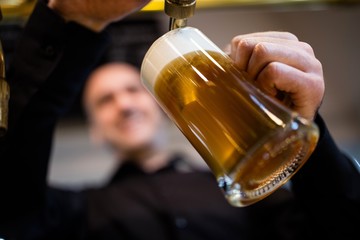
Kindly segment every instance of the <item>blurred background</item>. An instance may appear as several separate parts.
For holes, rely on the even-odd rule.
[[[327,124],[337,144],[348,154],[360,160],[360,67],[359,63],[360,53],[360,29],[358,25],[360,18],[360,5],[358,0],[340,1],[315,0],[313,1],[269,0],[198,0],[195,15],[188,20],[188,25],[199,28],[203,32],[221,48],[225,46],[231,38],[239,34],[269,30],[288,31],[297,35],[300,40],[307,42],[312,46],[318,59],[322,62],[325,78],[326,89],[325,96],[320,112]],[[49,182],[55,185],[60,185],[75,188],[81,188],[90,184],[100,184],[108,178],[115,163],[113,158],[106,149],[94,145],[90,142],[85,121],[79,99],[68,114],[59,123],[56,132],[50,167]],[[163,34],[168,31],[169,19],[163,10],[164,0],[152,0],[154,1],[140,12],[118,23],[113,24],[107,28],[112,37],[112,44],[103,60],[113,60],[126,61],[140,66],[143,56],[153,41]],[[0,38],[2,42],[6,60],[10,59],[17,38],[35,1],[22,1],[0,0],[4,17],[0,25]],[[199,156],[171,122],[167,125],[170,140],[168,148],[185,152],[198,164],[204,164]]]

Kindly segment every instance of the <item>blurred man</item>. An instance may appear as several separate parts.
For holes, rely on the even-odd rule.
[[[87,112],[92,137],[97,142],[102,142],[109,147],[118,161],[133,161],[141,169],[145,172],[154,172],[168,164],[169,157],[165,136],[167,118],[154,99],[148,92],[141,83],[139,70],[134,66],[124,63],[109,63],[99,68],[91,74],[85,89],[83,98],[85,111]]]

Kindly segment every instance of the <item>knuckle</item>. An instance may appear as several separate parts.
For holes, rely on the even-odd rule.
[[[306,42],[300,42],[301,46],[301,48],[305,50],[307,52],[312,55],[314,55],[314,51],[310,44]]]
[[[250,48],[252,44],[246,39],[238,37],[234,37],[236,38],[233,38],[231,42],[232,46],[236,46],[238,48],[242,49],[246,49]]]
[[[279,64],[276,62],[270,62],[263,70],[263,77],[269,81],[276,85],[276,82],[279,77],[281,72]]]
[[[261,58],[265,56],[269,53],[269,48],[265,42],[261,42],[256,44],[253,50],[253,55],[254,53],[257,57]]]
[[[298,41],[299,40],[297,36],[294,34],[290,32],[284,31],[286,32],[283,32],[286,38],[290,40],[293,40]]]

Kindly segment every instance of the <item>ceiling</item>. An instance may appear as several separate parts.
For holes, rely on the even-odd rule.
[[[230,7],[234,7],[263,5],[268,5],[289,4],[307,4],[311,3],[322,4],[341,3],[360,2],[360,0],[196,0],[196,8],[211,8]],[[154,0],[146,6],[143,10],[146,11],[156,11],[163,10],[164,0]]]
[[[315,4],[349,4],[360,3],[360,0],[197,0],[196,4],[196,8],[221,8],[226,7],[259,6],[269,5],[276,6],[274,5]],[[35,4],[37,0],[0,0],[0,4],[2,11],[3,21],[21,21],[26,20],[29,15],[32,11]],[[142,9],[142,12],[157,11],[162,11],[164,7],[164,0],[152,0],[147,6]]]

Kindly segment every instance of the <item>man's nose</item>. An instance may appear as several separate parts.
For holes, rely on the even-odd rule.
[[[125,110],[131,108],[133,108],[132,107],[134,103],[134,98],[129,95],[130,94],[120,93],[122,94],[117,94],[115,98],[115,102],[117,107],[121,110]]]

